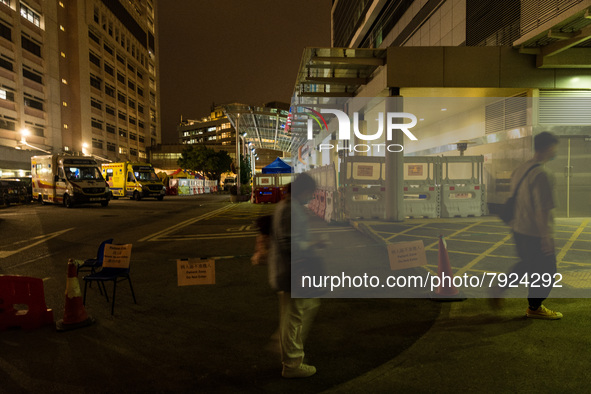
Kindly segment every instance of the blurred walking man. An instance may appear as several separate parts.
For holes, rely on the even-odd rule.
[[[312,197],[316,187],[315,180],[306,174],[300,174],[289,186],[289,192],[286,198],[278,204],[272,220],[269,262],[269,280],[271,285],[278,293],[279,298],[280,320],[279,330],[282,364],[283,365],[282,376],[286,378],[304,378],[316,374],[316,367],[304,363],[304,342],[320,303],[318,299],[312,298],[292,298],[291,290],[292,278],[291,274],[292,262],[296,264],[303,259],[312,259],[315,243],[309,240],[309,225],[304,206]]]
[[[553,195],[553,186],[551,177],[544,169],[542,165],[556,157],[558,139],[549,132],[542,132],[534,137],[534,157],[517,168],[512,175],[511,182],[511,194],[513,194],[521,179],[523,179],[516,194],[514,219],[511,224],[518,256],[522,260],[514,266],[510,275],[514,278],[516,273],[519,283],[526,274],[526,279],[531,285],[537,278],[536,287],[530,286],[528,292],[528,298],[529,306],[526,312],[527,318],[554,320],[562,318],[562,314],[545,307],[542,303],[548,296],[554,283],[554,277],[557,271],[553,234],[553,221],[552,210],[555,206]],[[550,284],[542,279],[552,277]]]

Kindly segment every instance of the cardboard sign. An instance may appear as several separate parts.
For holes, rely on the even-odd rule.
[[[373,177],[373,173],[374,167],[370,165],[358,165],[357,168],[357,174],[355,175],[362,177]]]
[[[117,245],[113,244],[106,244],[104,252],[103,267],[124,268],[129,268],[131,254],[132,244]]]
[[[423,176],[423,165],[421,164],[415,165],[409,164],[408,167],[408,175],[411,176]]]
[[[403,242],[391,244],[388,245],[388,252],[390,263],[391,270],[398,270],[427,265],[426,255],[422,239],[417,241]]]
[[[190,259],[177,259],[177,268],[178,286],[211,284],[215,284],[215,261],[212,259],[206,259],[192,258]]]

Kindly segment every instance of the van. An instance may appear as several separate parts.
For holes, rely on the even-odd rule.
[[[125,161],[127,162],[110,163],[102,164],[102,174],[107,179],[113,199],[128,197],[138,201],[145,197],[152,197],[162,202],[166,192],[166,188],[156,174],[152,165],[148,163]]]
[[[92,157],[82,156],[54,155],[45,155],[31,157],[32,191],[33,198],[42,203],[62,204],[69,209],[75,204],[90,203],[99,203],[104,207],[108,206],[110,198],[110,191],[97,163]]]
[[[236,185],[236,177],[228,177],[224,179],[223,188],[224,191],[228,191],[231,187]]]

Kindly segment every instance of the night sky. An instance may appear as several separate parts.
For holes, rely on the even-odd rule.
[[[178,143],[176,128],[181,116],[185,119],[198,119],[209,114],[212,103],[221,104],[236,102],[257,105],[272,101],[290,102],[304,47],[330,47],[330,16],[331,0],[159,0],[158,6],[160,65],[160,87],[162,134],[163,143]]]

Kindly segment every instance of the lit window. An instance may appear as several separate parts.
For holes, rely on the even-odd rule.
[[[60,30],[65,32],[65,29],[63,25],[60,25]]]
[[[61,57],[65,58],[66,56],[65,52],[62,51],[60,54],[61,54]]]
[[[63,107],[67,107],[68,105],[66,101],[63,101],[62,103]]]
[[[65,8],[64,3],[61,1],[58,2],[61,7],[64,8]]]
[[[30,22],[34,24],[35,26],[40,27],[40,15],[24,4],[22,2],[20,5],[20,12],[22,17],[26,19]]]
[[[63,78],[62,78],[61,82],[66,85],[68,84],[67,80]]]
[[[66,129],[68,129],[68,125],[67,124],[63,124],[63,128]]]

